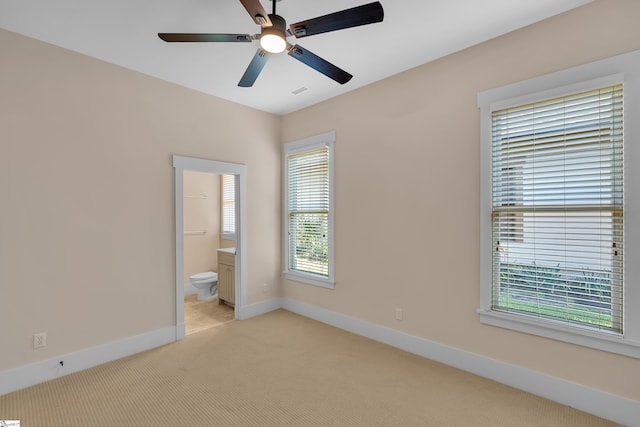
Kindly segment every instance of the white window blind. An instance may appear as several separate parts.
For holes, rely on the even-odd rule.
[[[325,278],[329,278],[329,211],[330,207],[329,168],[329,147],[325,147],[318,149],[287,155],[287,176],[288,252],[288,271],[308,273]]]
[[[222,174],[222,235],[231,235],[235,234],[235,175]]]
[[[623,86],[618,85],[600,89],[492,112],[492,208],[493,274],[492,310],[512,313],[622,334],[623,330],[623,219]]]

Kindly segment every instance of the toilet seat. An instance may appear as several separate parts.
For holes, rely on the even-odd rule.
[[[217,279],[217,273],[213,272],[204,272],[202,273],[198,273],[191,276],[190,275],[190,280],[193,281],[209,281],[215,279]]]

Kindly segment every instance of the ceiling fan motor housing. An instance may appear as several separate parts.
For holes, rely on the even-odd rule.
[[[275,14],[268,14],[269,18],[271,21],[272,25],[263,27],[262,31],[262,35],[269,34],[273,34],[281,36],[284,38],[286,37],[286,22],[284,18],[279,15]]]

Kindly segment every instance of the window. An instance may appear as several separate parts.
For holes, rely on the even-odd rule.
[[[617,85],[492,112],[492,189],[493,271],[492,310],[538,317],[583,327],[622,333],[623,257],[623,86]]]
[[[629,117],[635,117],[640,99],[640,87],[636,82],[640,76],[640,51],[480,93],[477,101],[481,111],[481,148],[480,307],[478,311],[482,323],[506,328],[640,358],[640,316],[631,308],[640,303],[640,287],[634,278],[639,275],[638,233],[628,231],[637,228],[640,218],[636,211],[639,176],[630,165],[637,164],[640,154],[630,137],[640,135],[638,125]]]
[[[221,238],[224,239],[235,240],[235,175],[222,174],[221,176],[222,198],[221,208],[222,212],[221,231]]]
[[[325,287],[334,287],[333,270],[333,147],[336,135],[332,132],[285,145],[285,204],[286,208],[285,227],[285,273],[288,279],[299,281]]]

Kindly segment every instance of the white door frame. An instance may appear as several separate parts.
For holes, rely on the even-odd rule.
[[[246,165],[230,163],[173,155],[174,174],[175,214],[175,246],[176,316],[176,340],[184,339],[185,335],[184,312],[184,233],[183,176],[184,170],[213,173],[214,174],[228,174],[236,176],[237,189],[236,206],[236,232],[235,293],[236,297],[235,306],[235,318],[240,320],[242,310],[246,303],[246,242],[245,230],[246,226]]]

